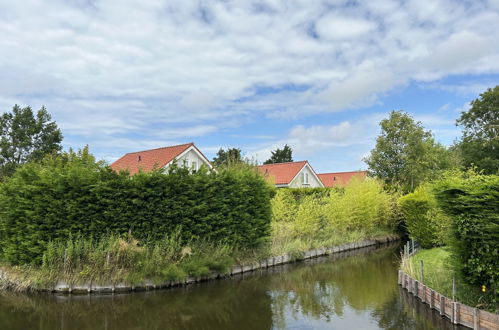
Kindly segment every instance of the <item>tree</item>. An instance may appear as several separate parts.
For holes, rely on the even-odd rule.
[[[391,186],[399,186],[405,191],[411,191],[425,180],[434,177],[439,170],[452,167],[454,163],[452,149],[447,149],[439,143],[435,142],[431,132],[424,129],[420,122],[415,122],[410,115],[402,111],[392,111],[387,119],[380,121],[381,133],[377,138],[375,147],[364,161],[368,164],[370,174],[382,179]]]
[[[20,165],[30,161],[34,161],[42,159],[47,154],[57,152],[61,150],[62,133],[55,122],[51,120],[51,116],[43,106],[35,115],[30,106],[22,108],[16,104],[10,112],[6,112],[1,115],[0,120],[0,178],[12,175],[16,168]]]
[[[293,161],[292,156],[292,150],[287,144],[281,149],[277,148],[275,151],[271,151],[272,155],[271,158],[264,162],[264,164],[271,164],[278,163],[291,162]]]
[[[471,108],[467,111],[462,112],[456,124],[464,127],[462,138],[458,145],[461,152],[461,156],[465,167],[469,168],[473,166],[487,174],[494,174],[499,173],[499,85],[492,89],[490,88],[476,99],[471,102]]]
[[[213,159],[213,164],[217,167],[223,166],[224,165],[228,165],[236,163],[242,162],[241,150],[238,148],[228,148],[226,152],[223,148],[219,148],[221,149],[217,152],[217,154]]]

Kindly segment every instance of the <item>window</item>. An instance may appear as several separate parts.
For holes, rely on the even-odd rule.
[[[303,183],[307,185],[309,184],[309,177],[308,173],[304,173],[304,177],[302,178],[304,178]]]
[[[193,172],[198,170],[197,166],[197,162],[196,161],[192,161],[191,164],[191,169]]]

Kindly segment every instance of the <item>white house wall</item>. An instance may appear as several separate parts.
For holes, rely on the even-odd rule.
[[[179,166],[187,166],[188,168],[192,168],[193,161],[194,162],[196,162],[196,166],[195,170],[198,170],[203,164],[209,167],[210,166],[208,162],[201,156],[199,154],[194,148],[192,148],[186,152],[176,159]],[[164,167],[167,168],[171,165],[171,162]]]
[[[307,165],[302,168],[302,169],[298,174],[292,181],[289,186],[289,187],[294,188],[301,188],[306,187],[315,188],[324,186],[322,184],[316,177],[313,173],[311,169],[308,165]],[[304,184],[302,183],[302,179],[303,173],[308,173],[308,178],[309,184]]]

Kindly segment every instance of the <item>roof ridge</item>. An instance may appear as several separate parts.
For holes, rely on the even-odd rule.
[[[302,163],[304,162],[308,163],[308,160],[305,160],[301,161],[297,161],[287,162],[277,163],[267,164],[257,165],[260,166],[277,165],[285,164],[298,163]]]
[[[192,142],[188,143],[187,143],[170,146],[156,148],[143,150],[139,151],[131,152],[125,154],[125,155],[139,153],[144,152],[157,150],[162,149],[172,148],[177,147],[190,145],[194,145],[194,143]]]
[[[368,171],[366,170],[357,170],[355,171],[351,171],[335,172],[319,173],[317,173],[318,175],[331,174],[348,173],[366,172]]]

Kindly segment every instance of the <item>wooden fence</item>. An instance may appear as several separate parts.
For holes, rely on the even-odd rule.
[[[494,330],[499,330],[499,315],[465,305],[444,296],[425,285],[399,269],[398,279],[398,283],[409,292],[420,298],[422,302],[429,305],[433,309],[439,311],[440,315],[449,319],[454,324],[462,325],[473,329]]]

